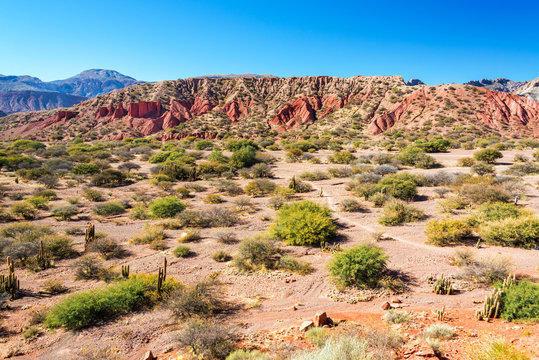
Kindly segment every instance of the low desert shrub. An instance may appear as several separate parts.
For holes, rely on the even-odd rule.
[[[234,232],[225,230],[226,231],[221,231],[215,234],[215,236],[218,241],[219,242],[223,244],[233,244],[238,242],[237,236]]]
[[[161,226],[158,226],[146,224],[144,230],[139,234],[132,237],[130,241],[134,244],[150,244],[158,242],[162,242],[167,237],[166,234]]]
[[[187,229],[181,233],[177,240],[180,243],[185,243],[196,242],[200,240],[202,238],[198,229]]]
[[[487,148],[487,149],[480,150],[474,153],[473,156],[475,160],[479,161],[483,161],[489,163],[493,163],[498,159],[502,158],[503,156],[501,152],[495,149],[491,148]]]
[[[308,171],[301,173],[299,176],[300,179],[308,181],[316,181],[325,180],[329,178],[328,174],[321,171],[315,171],[313,172]]]
[[[185,324],[178,334],[178,345],[181,347],[187,347],[197,359],[205,360],[220,359],[224,359],[235,349],[236,335],[229,328],[222,325],[204,322],[197,320],[191,320]]]
[[[471,172],[476,174],[480,176],[491,174],[495,174],[495,170],[494,165],[484,162],[475,162],[471,167]]]
[[[123,205],[118,202],[114,201],[109,201],[104,203],[95,205],[93,209],[93,212],[98,215],[103,216],[110,216],[117,215],[121,214],[125,212],[125,209]]]
[[[382,317],[383,321],[389,324],[393,324],[408,323],[411,319],[410,315],[405,311],[393,310],[389,310]]]
[[[172,252],[175,257],[178,258],[184,258],[189,257],[192,253],[189,247],[185,245],[180,245],[175,248],[174,248]]]
[[[99,202],[104,200],[103,195],[102,193],[96,190],[88,188],[83,191],[83,197],[90,201],[95,202]]]
[[[367,342],[357,337],[343,336],[337,337],[330,337],[323,346],[319,349],[305,352],[299,355],[295,355],[290,359],[294,360],[368,360],[372,358],[368,351]]]
[[[385,204],[382,215],[378,220],[379,223],[386,226],[393,226],[398,225],[404,223],[412,222],[422,220],[426,215],[420,210],[412,206],[408,205],[404,202],[399,200],[394,200]]]
[[[211,184],[215,187],[217,191],[225,193],[229,196],[235,196],[239,195],[243,193],[243,190],[240,185],[236,182],[232,180],[221,180],[214,182]]]
[[[344,150],[336,152],[331,156],[328,159],[329,162],[337,164],[349,164],[353,161],[357,159],[351,152]]]
[[[336,284],[341,287],[357,286],[362,287],[372,287],[377,285],[383,274],[386,269],[387,256],[382,249],[371,245],[361,245],[335,254],[329,266],[330,274],[333,278]]]
[[[474,158],[470,157],[464,157],[466,158],[462,158],[458,159],[457,164],[457,166],[462,167],[470,167],[475,164],[476,160]]]
[[[165,197],[156,199],[150,203],[148,208],[151,215],[156,218],[170,218],[175,216],[186,208],[185,204],[175,197]]]
[[[59,206],[52,209],[51,210],[52,213],[56,220],[61,221],[70,221],[74,216],[78,214],[78,207],[75,205],[62,205],[64,206]]]
[[[251,169],[251,174],[253,178],[272,178],[274,175],[270,166],[264,163],[258,163],[260,164],[255,164]]]
[[[45,282],[45,286],[44,288],[46,292],[50,294],[55,295],[66,292],[68,289],[61,281],[52,279],[50,279]]]
[[[310,274],[314,269],[309,262],[305,261],[298,260],[292,256],[282,256],[279,260],[278,265],[277,265],[279,269],[288,271],[302,275]]]
[[[414,199],[417,195],[417,189],[415,181],[389,176],[380,180],[375,187],[374,191],[383,193],[383,194],[399,199],[409,201]]]
[[[317,348],[319,348],[323,347],[330,337],[330,333],[328,329],[319,327],[310,327],[305,334],[306,339],[313,345]]]
[[[509,258],[503,257],[487,258],[479,260],[476,260],[472,258],[461,258],[460,262],[462,265],[458,277],[482,285],[492,285],[498,282],[502,282],[509,274],[512,268],[512,264]]]
[[[475,222],[482,223],[490,221],[494,221],[503,220],[509,218],[515,219],[524,216],[530,216],[534,214],[528,209],[524,209],[511,203],[501,202],[487,202],[489,203],[484,203],[478,207],[474,213],[473,217]]]
[[[215,279],[206,279],[189,286],[184,287],[180,287],[173,292],[167,300],[166,306],[172,313],[173,317],[179,320],[185,320],[196,317],[201,318],[208,318],[214,315],[222,312],[226,310],[227,305],[223,297],[223,291],[221,283]]]
[[[438,209],[443,213],[455,213],[456,210],[460,210],[465,209],[468,204],[469,204],[463,197],[459,196],[451,196],[447,198],[439,201],[438,200],[437,205]]]
[[[278,238],[283,240],[289,245],[298,245],[303,246],[305,245],[318,246],[331,239],[335,235],[336,227],[331,216],[331,211],[327,208],[310,201],[306,200],[283,205],[276,215],[276,217],[270,230],[272,234]]]
[[[25,201],[14,202],[10,207],[10,212],[13,216],[21,218],[27,220],[34,219],[37,215],[37,211],[33,205]]]
[[[341,211],[348,212],[359,212],[364,211],[363,205],[358,201],[354,199],[343,199],[340,205],[340,207]]]
[[[239,246],[238,252],[234,259],[234,263],[237,268],[242,271],[254,271],[274,268],[277,260],[278,249],[272,240],[266,237],[258,236],[253,238],[242,240]]]
[[[203,202],[207,204],[219,204],[224,202],[225,200],[218,194],[208,194],[204,199],[204,201]]]
[[[257,179],[248,183],[245,187],[245,193],[251,196],[258,197],[267,195],[271,193],[276,189],[276,185],[273,181],[265,179]]]
[[[238,215],[228,209],[220,207],[212,207],[212,208],[200,211],[192,210],[188,210],[184,211],[177,216],[177,219],[181,227],[203,228],[218,227],[229,227],[235,225],[239,220]]]
[[[434,245],[441,246],[460,244],[461,243],[472,235],[471,227],[463,220],[457,219],[434,219],[428,222],[425,227],[425,232],[427,236],[427,243]]]
[[[517,349],[509,343],[502,339],[490,340],[485,344],[479,345],[475,344],[468,349],[469,360],[531,360],[529,356]]]
[[[174,279],[169,277],[163,284],[161,293],[157,293],[157,275],[133,275],[128,279],[96,289],[88,290],[71,295],[53,307],[45,317],[45,327],[54,328],[79,329],[95,323],[102,320],[106,320],[142,307],[151,306],[167,296],[180,285]]]
[[[113,169],[104,169],[101,173],[94,175],[91,179],[91,184],[94,186],[109,188],[125,185],[127,178],[126,174],[121,171]]]
[[[217,262],[226,262],[232,259],[232,258],[226,251],[222,250],[218,250],[211,255],[212,259]]]
[[[99,238],[101,239],[96,239],[90,243],[88,247],[88,251],[97,253],[101,255],[105,259],[119,258],[125,255],[126,251],[119,243],[112,239],[108,238]]]
[[[228,356],[227,356],[226,360],[271,360],[270,356],[257,350],[245,350],[241,349],[233,352]]]
[[[504,246],[508,246],[528,248],[533,248],[539,245],[539,218],[532,216],[514,219],[515,218],[507,218],[503,220],[492,221],[480,225],[478,231],[482,240],[489,244]]]
[[[455,331],[451,326],[444,324],[432,324],[424,330],[423,335],[426,338],[443,340],[447,340],[451,339],[454,335]]]

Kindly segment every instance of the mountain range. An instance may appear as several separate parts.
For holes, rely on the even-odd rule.
[[[487,85],[453,84],[431,86],[420,83],[410,86],[399,76],[357,76],[349,78],[322,76],[281,78],[273,77],[229,77],[213,76],[148,83],[139,83],[86,100],[67,109],[13,114],[0,119],[0,138],[23,137],[44,140],[73,138],[81,135],[86,139],[107,139],[118,140],[130,137],[154,136],[161,140],[176,139],[192,136],[200,138],[277,136],[284,133],[293,136],[307,136],[325,134],[357,137],[405,131],[419,137],[439,135],[462,140],[485,136],[499,136],[507,139],[539,136],[539,103],[529,98],[537,89],[537,81],[520,86],[515,91],[525,90],[525,96],[489,89]]]
[[[86,99],[141,82],[112,70],[90,69],[67,79],[45,82],[35,77],[25,75],[21,76],[0,75],[0,111],[7,114],[18,112],[45,110],[72,106]]]

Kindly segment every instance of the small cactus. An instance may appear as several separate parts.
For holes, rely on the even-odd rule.
[[[7,258],[8,275],[0,275],[0,293],[8,293],[10,297],[8,299],[13,300],[17,294],[20,288],[20,282],[17,278],[14,272],[14,264],[11,260],[9,256]]]
[[[444,321],[445,319],[446,314],[445,310],[445,306],[441,309],[437,309],[433,312],[436,316],[439,321]]]
[[[163,264],[163,268],[159,267],[158,270],[157,289],[157,293],[160,294],[161,294],[163,282],[166,280],[167,260],[165,256]]]
[[[85,238],[85,251],[86,251],[90,243],[94,241],[95,239],[95,226],[91,223],[89,223],[86,229]]]
[[[46,269],[52,266],[52,262],[47,258],[43,243],[43,240],[40,240],[40,245],[38,253],[36,256],[36,261],[39,266],[42,270]]]
[[[436,282],[436,276],[432,275],[434,274],[429,274],[426,278],[427,283],[430,284],[434,284],[432,283]]]
[[[434,293],[444,295],[451,295],[455,292],[454,291],[451,281],[447,278],[444,278],[443,273],[440,278],[435,281],[433,288]]]
[[[129,278],[130,268],[130,266],[128,265],[122,265],[121,270],[122,277],[126,279]]]

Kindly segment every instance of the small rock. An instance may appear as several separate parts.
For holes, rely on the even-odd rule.
[[[324,328],[330,328],[330,326],[326,324],[327,325],[321,326]]]
[[[300,331],[305,331],[314,326],[314,323],[311,321],[304,321],[299,328]]]
[[[295,311],[297,310],[297,308],[294,304],[290,309],[290,310]]]
[[[403,303],[402,302],[399,298],[396,298],[392,300],[392,303],[399,304]]]
[[[314,318],[313,322],[315,327],[319,327],[323,326],[327,324],[327,313],[325,312],[321,313],[317,313],[314,317]]]
[[[142,360],[156,360],[157,358],[153,355],[152,351],[148,351],[144,356]]]
[[[381,308],[383,309],[381,310],[387,310],[391,308],[391,306],[389,302],[384,302],[386,303],[382,304]]]

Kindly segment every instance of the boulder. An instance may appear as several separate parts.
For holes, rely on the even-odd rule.
[[[321,327],[327,324],[328,317],[326,312],[321,312],[323,313],[319,313],[315,314],[313,322],[315,327]]]
[[[381,307],[383,311],[384,310],[387,310],[391,308],[391,306],[389,302],[384,302],[386,303],[383,303]]]
[[[303,331],[307,331],[310,328],[314,326],[314,325],[313,321],[305,321],[300,325],[299,330],[305,332]]]

